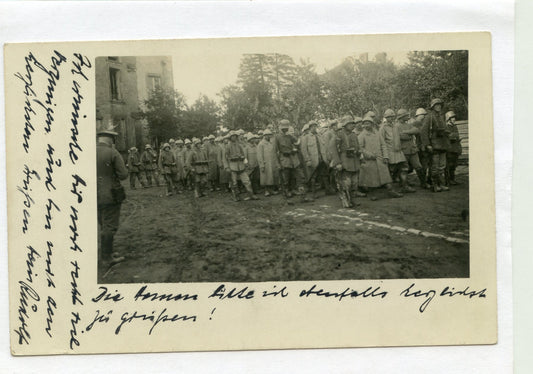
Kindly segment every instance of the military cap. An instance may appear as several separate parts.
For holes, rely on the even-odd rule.
[[[352,117],[353,116],[347,115],[343,117],[342,118],[340,122],[341,123],[341,127],[345,127],[347,125],[351,123],[354,124],[356,123]]]
[[[191,144],[191,139],[190,141],[187,137],[184,141],[184,143],[185,145],[190,144]]]
[[[416,111],[415,115],[417,116],[420,115],[427,115],[427,113],[425,109],[423,108],[418,108]]]
[[[384,118],[396,117],[395,116],[395,114],[393,110],[391,109],[387,109],[384,114]]]
[[[447,121],[452,118],[455,118],[456,116],[454,112],[452,111],[448,111],[445,115],[445,117],[446,121]]]
[[[97,136],[108,136],[113,137],[118,136],[118,132],[114,131],[114,128],[110,122],[109,125],[105,128],[100,128],[97,132]]]
[[[287,129],[290,127],[290,122],[288,120],[284,119],[280,121],[279,125],[280,129],[284,128],[288,128]]]
[[[409,114],[408,111],[405,109],[399,109],[397,113],[397,118],[400,119],[407,116],[408,118]]]
[[[432,100],[430,104],[430,108],[432,108],[436,105],[439,104],[443,104],[443,100],[439,98],[436,98]]]

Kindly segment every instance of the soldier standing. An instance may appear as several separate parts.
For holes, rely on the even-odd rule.
[[[209,162],[207,152],[205,148],[201,146],[201,141],[197,138],[193,138],[193,146],[191,150],[187,164],[190,165],[191,171],[193,175],[194,179],[194,194],[196,198],[207,196],[204,192],[206,188],[208,180],[209,166]]]
[[[215,142],[217,145],[217,153],[216,157],[219,174],[219,186],[226,192],[230,192],[230,174],[225,170],[224,162],[225,136],[219,136]]]
[[[425,186],[425,177],[422,171],[422,166],[419,159],[417,145],[416,147],[415,136],[419,134],[420,130],[407,120],[409,115],[406,109],[400,109],[397,113],[397,119],[399,126],[401,144],[401,148],[407,161],[410,170],[414,169],[419,179],[420,185],[423,189]]]
[[[421,176],[423,180],[422,187],[426,189],[430,189],[430,174],[431,158],[431,154],[426,150],[422,146],[420,131],[415,137],[418,150],[419,158],[421,166]],[[413,125],[421,131],[423,125],[424,119],[427,114],[426,110],[423,108],[418,108],[415,113],[415,117],[413,123]]]
[[[436,98],[431,101],[430,108],[430,112],[425,119],[420,134],[423,149],[431,154],[431,177],[433,184],[433,192],[449,191],[448,187],[444,185],[445,179],[446,159],[446,155],[449,145],[449,140],[448,138],[449,130],[446,125],[444,116],[442,114],[442,108],[443,100]]]
[[[166,196],[172,196],[174,188],[173,181],[172,172],[172,168],[176,166],[176,161],[174,155],[171,150],[169,143],[164,143],[159,159],[159,167],[164,178],[166,183],[167,191]]]
[[[141,155],[141,162],[143,166],[146,182],[145,188],[146,187],[151,187],[152,185],[153,173],[154,173],[155,165],[153,161],[153,157],[151,152],[152,148],[150,144],[146,144],[145,146],[145,150]],[[153,181],[157,184],[155,180]]]
[[[136,180],[138,180],[142,187],[144,187],[144,183],[141,177],[142,166],[139,154],[136,147],[132,147],[129,151],[127,163],[129,170],[129,174],[130,186],[132,189],[136,189]]]
[[[184,177],[184,166],[186,161],[184,160],[183,156],[184,142],[180,138],[175,141],[176,146],[174,152],[176,163],[176,173],[174,183],[174,188],[178,194],[182,194],[184,187],[183,181]]]
[[[348,115],[341,119],[341,125],[342,129],[338,132],[338,137],[337,146],[332,148],[332,164],[340,173],[337,183],[339,187],[339,194],[344,208],[351,208],[355,207],[355,199],[358,187],[359,172],[360,166],[360,151],[357,137],[353,132],[356,124],[352,117]]]
[[[257,200],[258,198],[253,192],[249,178],[245,168],[248,161],[245,157],[245,152],[243,147],[239,142],[237,132],[231,131],[229,134],[230,142],[225,146],[224,157],[225,170],[231,173],[231,188],[234,200],[239,202],[238,180],[240,180],[248,192],[248,196],[243,200],[251,200],[249,199]]]
[[[211,134],[207,138],[205,146],[208,155],[209,165],[209,178],[208,176],[210,187],[210,191],[220,190],[218,183],[219,175],[217,157],[218,152],[218,148],[215,142],[215,136]]]
[[[318,180],[320,180],[326,189],[326,193],[331,192],[331,187],[329,183],[329,173],[327,161],[327,151],[321,142],[317,132],[318,124],[316,121],[312,121],[307,124],[309,132],[302,136],[301,145],[301,151],[307,170],[308,181],[311,186],[312,196],[313,200],[317,198],[316,191],[316,185]]]
[[[380,133],[376,130],[373,117],[367,117],[363,119],[363,132],[357,137],[363,158],[360,171],[360,186],[368,188],[376,188],[386,186],[389,196],[396,198],[402,197],[403,195],[393,190],[392,185],[392,181],[389,170],[387,165],[387,161],[389,157],[387,147],[383,138]],[[373,196],[370,200],[377,200]]]
[[[456,118],[454,111],[448,111],[445,116],[447,126],[449,130],[449,137],[450,145],[446,155],[446,161],[447,165],[446,170],[446,185],[457,185],[458,183],[455,179],[455,172],[457,165],[458,159],[462,152],[462,147],[460,142],[459,133],[455,122]]]
[[[391,109],[387,109],[384,116],[386,121],[381,127],[380,134],[383,138],[387,147],[387,152],[389,157],[387,161],[390,173],[393,180],[399,180],[403,192],[415,192],[415,190],[407,184],[407,177],[408,167],[406,158],[402,151],[401,144],[399,125],[398,123],[394,121],[395,115]]]
[[[257,149],[259,137],[255,134],[249,133],[247,136],[247,144],[244,149],[245,151],[245,156],[248,161],[247,167],[247,171],[251,184],[254,194],[258,193],[259,189],[260,181],[260,174],[257,153]]]
[[[267,197],[272,194],[276,194],[279,192],[274,191],[273,187],[279,185],[279,170],[280,168],[273,143],[271,140],[273,133],[269,128],[263,131],[263,138],[257,146],[257,156],[260,173],[260,183],[265,189],[265,196]]]
[[[191,171],[191,168],[188,162],[189,162],[191,150],[192,143],[191,142],[187,137],[184,141],[184,147],[182,151],[182,158],[184,161],[183,169],[184,171],[183,180],[184,178],[184,187],[188,189],[188,190],[192,190],[193,182],[193,175]]]
[[[285,119],[281,121],[279,126],[281,133],[276,135],[274,139],[274,144],[281,169],[280,175],[284,193],[287,198],[293,197],[289,189],[289,185],[291,178],[294,178],[300,194],[302,203],[303,202],[311,201],[306,197],[306,192],[304,184],[304,177],[303,170],[298,157],[298,150],[295,138],[288,134],[290,124],[288,120]]]
[[[125,257],[120,257],[113,253],[113,244],[114,236],[118,229],[120,216],[121,205],[125,197],[125,193],[120,181],[128,178],[128,171],[121,156],[113,146],[118,133],[110,129],[97,131],[97,207],[98,225],[100,237],[98,251],[98,260],[99,270],[104,270],[104,268],[117,262],[123,261]]]

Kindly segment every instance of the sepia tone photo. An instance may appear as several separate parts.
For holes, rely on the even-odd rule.
[[[200,60],[185,56],[102,56],[95,58],[98,228],[98,283],[253,282],[327,280],[462,278],[470,277],[468,50],[415,50],[371,52],[354,48],[353,53],[337,52],[311,54],[263,52],[207,54]]]

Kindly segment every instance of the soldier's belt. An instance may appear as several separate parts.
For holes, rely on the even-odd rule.
[[[195,165],[203,165],[208,164],[208,161],[198,161],[193,164]]]
[[[242,157],[238,157],[236,158],[230,158],[229,160],[233,162],[242,161],[245,159]]]

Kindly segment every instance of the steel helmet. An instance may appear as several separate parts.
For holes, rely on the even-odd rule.
[[[176,139],[176,144],[179,144],[183,145],[184,144],[183,140],[179,139],[177,141]]]
[[[409,115],[409,114],[407,110],[402,108],[403,109],[399,109],[397,113],[397,118],[400,119],[405,118],[403,117],[408,117]]]
[[[445,120],[447,121],[452,118],[455,118],[456,116],[454,112],[452,111],[448,111],[445,115]]]
[[[245,131],[242,129],[240,129],[236,131],[237,135],[241,136],[245,134]]]
[[[351,115],[347,115],[343,117],[342,116],[340,123],[341,123],[341,127],[345,127],[346,125],[351,123],[355,124],[356,123],[352,117]]]
[[[308,131],[309,129],[309,125],[308,123],[303,126],[301,131],[303,132],[301,133]]]
[[[363,120],[361,117],[354,117],[354,119],[353,119],[355,124],[361,123]]]
[[[145,147],[145,149],[151,149],[152,148],[150,144],[146,144]]]
[[[191,139],[190,141],[187,137],[184,142],[185,145],[190,144],[191,144]]]
[[[430,108],[432,108],[436,105],[439,104],[443,104],[443,100],[439,98],[436,98],[431,101]]]
[[[375,123],[374,119],[370,116],[365,116],[364,120],[363,118],[363,123],[366,122],[371,122],[372,124],[376,124]]]
[[[373,118],[376,117],[376,113],[372,111],[368,111],[364,116],[364,118],[369,117]]]
[[[288,120],[284,119],[280,121],[279,126],[280,129],[286,128],[287,130],[290,126],[290,122]]]
[[[171,138],[169,141],[170,144],[175,143],[175,140]]]
[[[201,140],[200,139],[195,137],[194,139],[193,137],[192,143],[195,144],[201,143]]]
[[[264,134],[264,130],[259,130],[258,133],[259,136],[262,136]]]
[[[166,147],[170,148],[170,147],[169,143],[164,143],[163,145],[163,149],[168,148]]]
[[[214,135],[212,134],[211,133],[208,137],[209,140],[212,140],[216,139]]]
[[[273,134],[271,130],[267,128],[267,129],[263,131],[263,136],[268,135],[273,135]]]
[[[383,117],[386,118],[395,117],[395,114],[393,110],[391,109],[387,109],[385,112]]]
[[[418,108],[416,111],[415,116],[422,115],[427,115],[427,113],[425,109],[423,108]]]

